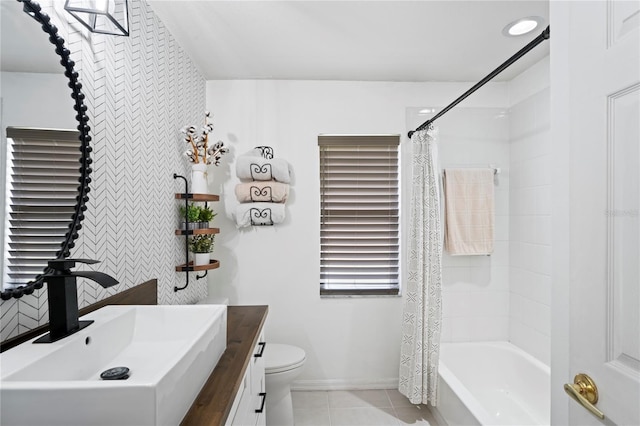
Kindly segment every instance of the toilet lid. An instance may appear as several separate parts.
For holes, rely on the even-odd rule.
[[[287,371],[299,367],[304,364],[306,356],[305,351],[300,348],[294,346],[283,344],[271,343],[267,342],[265,349],[265,371],[267,374]]]

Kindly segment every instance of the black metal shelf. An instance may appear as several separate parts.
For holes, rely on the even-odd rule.
[[[219,196],[213,194],[191,193],[186,192],[184,193],[176,193],[175,196],[176,199],[184,199],[196,202],[212,202],[219,201]],[[177,175],[173,175],[181,178],[185,178],[184,177]]]
[[[185,227],[188,229],[176,229],[175,235],[185,235],[185,259],[188,263],[176,266],[176,271],[181,272],[186,272],[186,284],[182,287],[174,286],[174,292],[180,291],[188,287],[189,283],[189,272],[198,271],[205,271],[204,275],[196,275],[196,279],[201,279],[207,276],[208,270],[219,268],[220,264],[218,260],[211,260],[208,265],[193,266],[193,262],[188,262],[188,255],[189,251],[188,244],[190,235],[210,235],[219,233],[219,228],[211,228],[189,229],[189,220],[185,216]],[[186,190],[182,193],[176,193],[175,198],[181,200],[185,200],[185,209],[188,209],[189,202],[205,202],[203,203],[219,201],[219,196],[213,194],[189,193],[189,186],[187,178],[183,176],[174,173],[173,179],[183,179]]]
[[[191,229],[187,230],[183,229],[179,229],[175,230],[175,234],[178,235],[208,235],[217,234],[220,232],[219,228],[202,228],[198,229]]]
[[[176,271],[180,272],[201,271],[205,271],[219,268],[220,264],[218,260],[211,259],[209,264],[205,265],[193,266],[193,262],[189,262],[188,264],[183,264],[176,267]]]

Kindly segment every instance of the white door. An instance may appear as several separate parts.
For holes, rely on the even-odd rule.
[[[569,305],[554,307],[555,320],[562,319],[562,309],[568,309],[568,363],[565,367],[565,382],[572,382],[575,374],[584,373],[593,378],[600,397],[595,406],[605,415],[602,421],[563,393],[553,388],[555,409],[568,406],[568,423],[572,425],[640,425],[640,121],[640,1],[597,1],[551,2],[552,114],[557,114],[554,141],[567,155],[568,163],[557,166],[566,168],[566,210],[569,225],[567,254],[557,253],[568,260]],[[562,214],[563,202],[558,198],[558,209]],[[555,279],[562,278],[562,274],[554,274]],[[557,401],[562,396],[569,402]],[[566,285],[555,280],[554,285]]]

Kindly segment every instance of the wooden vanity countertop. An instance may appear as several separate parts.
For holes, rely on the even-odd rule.
[[[268,313],[268,306],[227,306],[227,347],[215,368],[194,401],[190,409],[180,424],[186,426],[195,426],[206,425],[217,426],[222,425],[226,422],[236,395],[239,389],[246,370],[253,353],[253,349],[257,343]]]

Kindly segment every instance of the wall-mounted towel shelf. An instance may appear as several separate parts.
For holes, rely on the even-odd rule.
[[[240,204],[235,208],[235,219],[238,227],[257,226],[255,227],[271,226],[283,223],[285,216],[285,204],[289,196],[291,177],[291,169],[289,163],[283,159],[274,158],[274,149],[269,146],[257,146],[248,152],[239,156],[236,162],[236,175],[241,181],[235,188],[236,197]]]
[[[266,159],[273,159],[274,153],[274,151],[272,147],[268,146],[258,146],[254,148],[258,150],[259,150],[262,157]]]
[[[274,223],[272,217],[272,212],[271,208],[260,209],[256,208],[250,208],[250,220],[252,226],[272,226]]]
[[[252,202],[273,202],[273,192],[271,187],[260,188],[256,186],[250,186],[250,198]]]

